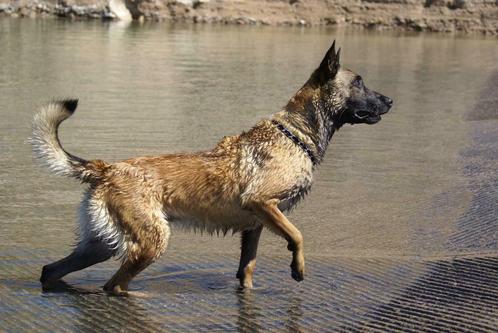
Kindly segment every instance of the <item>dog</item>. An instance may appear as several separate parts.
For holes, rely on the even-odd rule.
[[[178,224],[187,229],[201,229],[212,233],[232,231],[241,233],[241,254],[237,277],[242,288],[252,288],[259,239],[264,226],[285,239],[292,254],[291,275],[296,281],[303,281],[305,270],[303,235],[282,213],[293,207],[311,188],[314,170],[321,162],[333,134],[345,124],[376,124],[394,103],[391,99],[366,87],[361,77],[353,72],[340,66],[340,48],[336,53],[334,41],[318,67],[282,110],[259,122],[249,130],[239,135],[224,137],[212,150],[196,153],[137,157],[112,164],[99,160],[86,160],[71,154],[63,149],[58,138],[58,126],[75,112],[78,101],[73,99],[55,101],[43,107],[34,117],[31,141],[35,155],[56,174],[73,177],[88,185],[79,209],[79,240],[71,255],[43,267],[40,281],[45,289],[68,274],[115,257],[122,259],[120,268],[104,286],[104,290],[112,294],[126,295],[130,280],[165,253],[170,235],[170,225]]]

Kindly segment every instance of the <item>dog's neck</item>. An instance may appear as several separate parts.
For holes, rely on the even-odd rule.
[[[273,116],[279,121],[301,140],[308,145],[316,157],[318,164],[322,160],[328,145],[336,129],[340,127],[337,121],[334,123],[334,115],[338,113],[330,112],[331,106],[324,101],[318,98],[317,91],[311,87],[304,85],[288,103],[284,109]]]

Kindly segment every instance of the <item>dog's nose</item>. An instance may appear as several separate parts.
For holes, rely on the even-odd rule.
[[[384,103],[390,107],[392,106],[393,102],[394,101],[390,98],[386,96],[382,96],[382,99]]]

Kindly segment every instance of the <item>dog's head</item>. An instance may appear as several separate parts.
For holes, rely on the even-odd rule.
[[[392,99],[370,89],[365,86],[362,77],[348,69],[341,68],[340,63],[340,49],[335,52],[335,41],[327,52],[318,69],[316,69],[311,78],[311,82],[319,92],[318,97],[325,108],[325,112],[330,112],[334,121],[335,126],[339,127],[346,123],[355,124],[363,123],[370,124],[374,124],[380,121],[382,115],[388,112],[393,103]]]

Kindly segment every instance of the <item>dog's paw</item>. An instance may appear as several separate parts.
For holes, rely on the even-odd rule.
[[[293,279],[299,282],[303,280],[304,279],[305,265],[304,257],[302,251],[301,251],[296,253],[294,253],[292,262],[290,266],[291,270],[291,275]]]
[[[125,296],[133,297],[138,298],[152,298],[152,295],[148,293],[144,292],[136,291],[127,291]]]
[[[42,273],[39,280],[41,282],[43,289],[50,289],[52,285],[56,284],[58,280],[53,278],[52,275],[52,271],[48,264],[47,266],[43,266],[42,271]]]
[[[304,280],[304,272],[300,271],[302,272],[292,269],[291,271],[291,275],[294,280],[298,282],[300,282]]]
[[[244,272],[242,271],[238,271],[236,275],[237,279],[239,279],[241,289],[252,289],[253,287],[252,278],[252,274],[244,274]]]
[[[128,291],[126,290],[124,290],[118,285],[111,286],[105,285],[103,289],[104,289],[104,291],[110,295],[117,296],[128,296]]]
[[[243,289],[253,289],[253,284],[252,279],[241,279],[240,282],[240,288]]]
[[[43,286],[44,285],[48,282],[48,273],[47,266],[44,266],[42,269],[42,273],[39,280]]]
[[[302,273],[298,273],[297,271],[292,270],[291,273],[292,278],[296,281],[299,282],[303,281],[304,279],[304,275]]]
[[[293,261],[291,265],[290,264],[291,270],[291,274],[292,278],[298,282],[300,282],[304,280],[304,265],[298,265]]]
[[[58,281],[46,281],[42,282],[42,291],[45,292],[61,292],[68,291],[70,288],[65,282],[61,280],[56,280]]]

